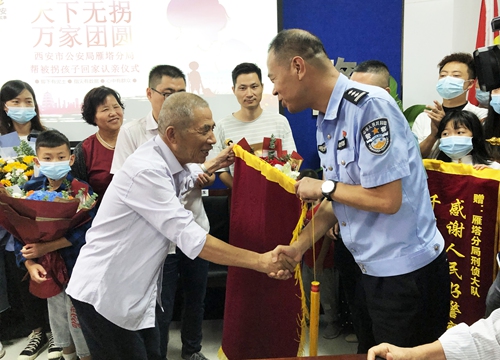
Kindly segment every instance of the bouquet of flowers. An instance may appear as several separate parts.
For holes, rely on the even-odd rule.
[[[5,187],[0,185],[0,224],[16,238],[25,244],[56,240],[65,235],[68,230],[80,226],[91,219],[89,212],[95,205],[97,194],[88,194],[88,185],[75,179],[71,183],[67,182],[66,191],[60,192],[55,192],[43,190],[31,191],[27,193],[18,190],[8,191]],[[47,272],[46,281],[40,284],[30,281],[30,290],[36,297],[47,298],[55,295],[62,291],[63,287],[68,282],[68,277],[64,262],[58,252],[51,252],[39,258],[37,262],[43,266]]]
[[[20,146],[14,146],[13,149],[18,156],[0,158],[0,183],[7,187],[16,185],[20,186],[24,185],[34,173],[34,165],[33,158],[36,156],[33,150],[26,141],[21,141]]]
[[[245,138],[244,138],[237,143],[245,150],[257,156],[277,169],[293,179],[297,178],[299,174],[299,170],[302,163],[303,159],[298,153],[294,151],[288,155],[287,151],[282,149],[282,140],[271,135],[271,137],[264,137],[263,142],[257,144],[249,145]]]

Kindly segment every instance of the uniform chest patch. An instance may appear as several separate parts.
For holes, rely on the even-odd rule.
[[[326,144],[324,143],[320,145],[318,145],[318,151],[324,154],[326,154],[327,148],[326,149]]]
[[[388,149],[391,141],[390,134],[389,121],[385,118],[381,118],[372,121],[363,127],[361,131],[362,136],[366,146],[370,152],[376,155],[381,155],[385,153]]]

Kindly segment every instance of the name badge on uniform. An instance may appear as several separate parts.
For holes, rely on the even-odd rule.
[[[318,145],[318,151],[324,154],[326,154],[327,149],[326,147],[326,143],[322,143],[324,144]]]
[[[368,150],[372,153],[376,155],[381,155],[385,153],[389,148],[391,143],[389,123],[386,118],[380,118],[370,122],[362,128],[361,133],[366,146]]]
[[[338,141],[337,150],[341,150],[346,148],[347,146],[347,140],[346,135],[347,135],[345,131],[342,131],[343,138],[342,139]]]

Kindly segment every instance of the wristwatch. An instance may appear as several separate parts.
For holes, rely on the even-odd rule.
[[[336,188],[337,182],[332,180],[327,180],[322,184],[321,188],[322,194],[328,201],[333,201],[333,199],[331,197],[331,195],[335,192]]]

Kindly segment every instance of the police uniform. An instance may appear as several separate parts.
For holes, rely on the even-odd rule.
[[[387,92],[380,88],[356,83],[341,74],[332,93],[325,113],[319,113],[317,120],[317,137],[318,151],[325,178],[346,184],[359,185],[365,188],[373,188],[398,180],[402,180],[402,203],[398,212],[392,215],[361,210],[333,201],[332,205],[338,220],[343,240],[364,275],[362,279],[368,309],[373,321],[373,331],[377,342],[385,341],[401,346],[414,346],[422,343],[428,338],[421,338],[409,328],[404,329],[397,325],[398,320],[404,326],[415,327],[415,332],[422,330],[416,322],[422,322],[422,327],[437,327],[436,331],[423,331],[431,334],[434,341],[446,330],[449,307],[449,278],[443,238],[437,229],[419,149],[406,120],[397,105]],[[429,279],[421,278],[426,271],[437,266],[440,270]],[[398,280],[397,284],[391,283],[390,287],[381,287],[381,281],[388,285],[389,278]],[[400,315],[404,318],[382,324],[383,318],[393,319]],[[439,318],[439,324],[433,325],[430,316]],[[417,307],[406,314],[406,307]],[[397,332],[407,332],[403,336]]]

